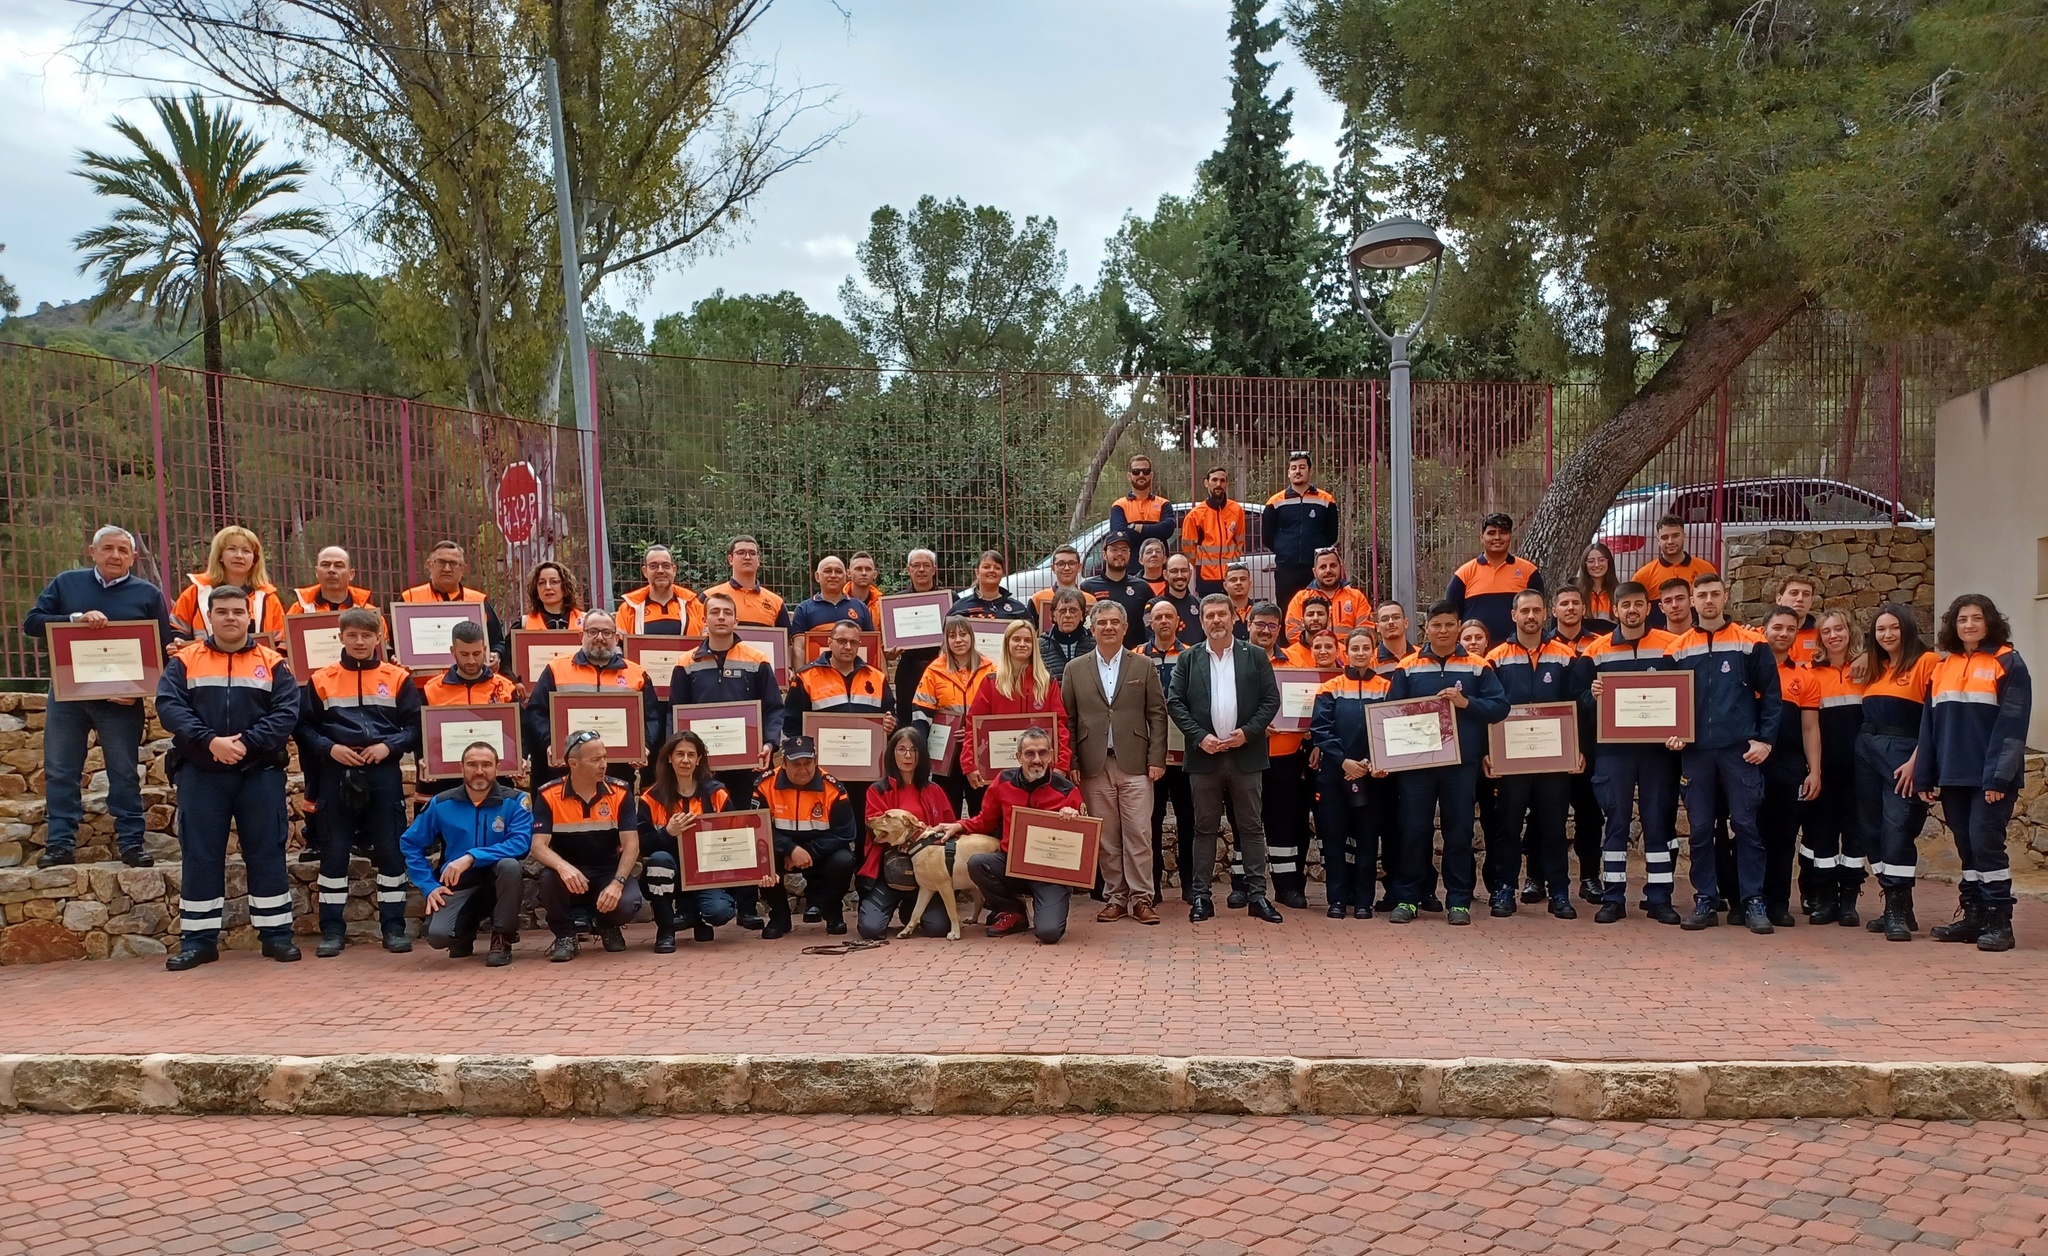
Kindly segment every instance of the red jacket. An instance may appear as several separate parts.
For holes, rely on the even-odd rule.
[[[967,734],[960,748],[960,768],[963,773],[978,771],[979,738],[974,722],[980,716],[1034,714],[1044,716],[1044,727],[1055,735],[1056,742],[1054,769],[1063,773],[1069,770],[1071,758],[1070,737],[1066,728],[1059,681],[1052,680],[1042,700],[1033,701],[1028,698],[1028,681],[1021,685],[1017,697],[1004,697],[991,674],[981,681],[969,705]]]
[[[865,819],[870,822],[891,809],[900,809],[918,816],[928,826],[953,822],[960,818],[950,801],[937,783],[928,783],[921,791],[906,784],[896,784],[885,780],[872,785],[866,796]],[[870,840],[858,875],[871,878],[879,878],[883,845]]]
[[[998,837],[1006,854],[1010,837],[1010,812],[1020,807],[1051,811],[1070,807],[1080,811],[1086,811],[1080,789],[1060,771],[1051,771],[1034,786],[1027,787],[1023,781],[1021,769],[1011,769],[1002,772],[985,793],[978,813],[964,822],[964,832]]]

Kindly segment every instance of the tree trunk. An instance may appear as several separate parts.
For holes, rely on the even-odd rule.
[[[1561,464],[1526,528],[1520,546],[1522,554],[1538,564],[1553,589],[1570,577],[1605,512],[1618,494],[1685,426],[1722,380],[1808,303],[1804,293],[1789,291],[1765,295],[1707,317],[1691,328],[1675,352],[1633,398],[1599,427]]]
[[[1124,433],[1135,419],[1151,388],[1152,377],[1147,375],[1134,386],[1132,397],[1122,413],[1104,434],[1088,468],[1074,506],[1068,530],[1071,535],[1078,535],[1091,511],[1100,476]]]
[[[217,530],[233,521],[224,403],[224,353],[217,268],[210,264],[203,264],[201,287],[204,398],[206,415],[209,500],[209,512],[213,528]]]

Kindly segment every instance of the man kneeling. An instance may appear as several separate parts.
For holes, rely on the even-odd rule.
[[[543,865],[539,896],[555,940],[548,959],[564,963],[577,957],[579,931],[597,931],[608,953],[626,949],[622,928],[642,907],[641,891],[628,880],[639,857],[638,806],[631,787],[607,775],[606,749],[598,733],[587,729],[571,734],[564,748],[567,773],[541,789],[535,811],[533,855]]]
[[[522,902],[524,869],[520,861],[530,850],[533,828],[531,806],[525,793],[498,784],[499,754],[488,742],[474,742],[465,749],[461,758],[462,786],[437,794],[401,836],[400,843],[409,878],[425,897],[427,944],[447,952],[452,959],[472,956],[480,922],[488,915],[492,929],[487,966],[503,966],[511,962]],[[438,872],[429,864],[426,853],[437,840],[444,846]]]
[[[1013,809],[1022,808],[1052,811],[1071,816],[1082,814],[1082,796],[1076,784],[1052,769],[1054,750],[1051,734],[1035,727],[1024,732],[1017,744],[1019,767],[1002,772],[985,794],[979,812],[967,821],[938,825],[935,831],[950,839],[964,832],[999,837],[1001,851],[969,857],[968,871],[994,915],[987,932],[993,938],[1032,929],[1041,943],[1054,944],[1065,934],[1071,889],[1064,885],[1011,877],[1006,872]],[[1031,919],[1027,926],[1022,898],[1027,892],[1032,900]]]

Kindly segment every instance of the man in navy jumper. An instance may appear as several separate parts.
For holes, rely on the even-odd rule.
[[[139,699],[51,700],[47,705],[44,745],[48,832],[40,867],[73,864],[77,830],[83,816],[81,783],[89,733],[97,732],[108,777],[108,801],[123,862],[143,868],[155,862],[144,848],[145,814],[140,790],[139,753],[146,715]],[[89,551],[93,566],[62,572],[45,588],[23,621],[24,634],[45,639],[47,623],[81,623],[92,627],[119,621],[154,620],[159,626],[159,642],[167,646],[172,639],[168,604],[160,588],[133,574],[135,539],[123,529],[109,524],[96,532]]]

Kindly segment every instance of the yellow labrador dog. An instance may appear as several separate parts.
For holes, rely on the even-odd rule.
[[[969,919],[978,918],[982,909],[981,895],[968,876],[967,863],[969,856],[999,850],[996,838],[965,834],[951,843],[942,840],[922,841],[927,826],[919,817],[900,809],[891,809],[869,823],[874,839],[885,847],[908,853],[918,893],[909,923],[897,936],[906,939],[915,933],[934,895],[939,896],[951,923],[948,939],[959,940],[963,923],[956,891],[965,891],[973,900]],[[884,853],[885,871],[890,855]]]

